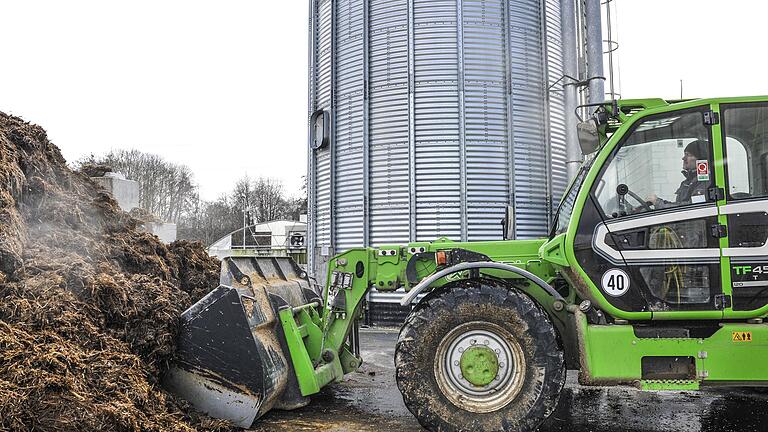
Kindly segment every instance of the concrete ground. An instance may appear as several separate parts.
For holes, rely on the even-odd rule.
[[[583,387],[578,384],[576,374],[570,372],[557,410],[540,429],[541,432],[612,432],[616,431],[639,432],[683,431],[688,432],[749,432],[768,431],[768,389],[764,392],[750,389],[722,389],[697,392],[642,392],[628,387]],[[365,362],[360,371],[348,375],[343,383],[329,386],[313,398],[309,406],[295,411],[272,411],[257,422],[256,432],[309,431],[371,432],[376,431],[419,431],[423,430],[404,405],[395,381],[393,359],[397,330],[361,329],[361,353]]]

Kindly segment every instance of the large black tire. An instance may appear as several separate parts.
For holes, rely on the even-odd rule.
[[[432,431],[534,431],[555,409],[565,381],[565,368],[563,355],[554,328],[545,312],[527,295],[496,281],[484,279],[458,282],[441,288],[424,299],[409,316],[401,329],[395,352],[396,379],[406,405],[422,426]],[[465,351],[455,347],[467,340],[476,343],[471,335],[474,329],[490,330],[511,347],[510,352],[519,354],[514,363],[519,370],[510,381],[487,396],[504,395],[501,399],[491,401],[487,407],[477,406],[485,400],[466,399],[460,391],[462,382],[457,383],[456,373],[444,371],[455,363],[455,353]],[[464,332],[457,336],[457,328]]]

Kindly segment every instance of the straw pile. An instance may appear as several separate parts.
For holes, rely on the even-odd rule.
[[[44,129],[0,112],[0,431],[169,431],[230,430],[227,424],[194,413],[187,404],[164,392],[159,385],[160,377],[173,356],[180,313],[218,283],[218,262],[207,255],[201,244],[181,241],[166,246],[153,236],[136,230],[136,220],[118,208],[116,202],[82,174],[69,170],[58,148],[49,142]]]

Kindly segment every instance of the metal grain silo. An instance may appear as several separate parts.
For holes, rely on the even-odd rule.
[[[357,246],[432,240],[442,236],[469,241],[502,239],[501,221],[508,205],[513,209],[516,221],[513,232],[518,239],[546,235],[552,209],[566,186],[564,117],[562,92],[548,91],[563,75],[560,24],[560,0],[310,0],[310,84],[309,219],[308,236],[310,265],[316,274],[334,252]]]

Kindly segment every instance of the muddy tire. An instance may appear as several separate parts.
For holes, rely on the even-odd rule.
[[[425,298],[409,316],[401,329],[395,352],[396,380],[407,407],[423,426],[432,431],[533,431],[554,411],[565,380],[564,358],[554,328],[545,312],[528,296],[493,280],[461,281],[442,288]],[[465,363],[471,352],[475,355],[496,354],[495,366],[483,362]],[[468,365],[480,366],[487,375],[477,375]]]

